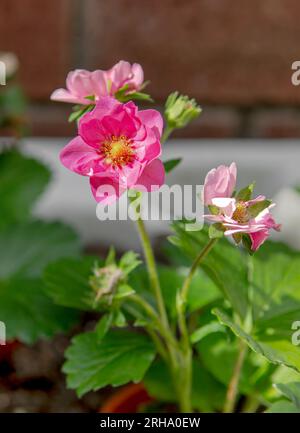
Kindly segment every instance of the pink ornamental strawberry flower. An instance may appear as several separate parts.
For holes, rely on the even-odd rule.
[[[106,71],[100,70],[96,70],[92,72],[83,69],[79,69],[69,72],[66,81],[66,89],[61,88],[54,91],[50,98],[55,101],[66,102],[75,104],[88,105],[97,101],[104,96],[113,96],[122,88],[126,87],[126,94],[140,90],[144,79],[143,69],[140,64],[135,63],[131,66],[129,62],[124,61],[120,61],[110,69]]]
[[[78,134],[60,153],[60,158],[63,165],[72,171],[85,176],[89,176],[91,188],[96,201],[106,204],[113,202],[127,189],[131,188],[152,191],[160,187],[164,181],[164,167],[159,158],[161,154],[161,145],[160,141],[163,125],[163,121],[159,112],[151,109],[139,111],[137,106],[132,102],[123,104],[108,96],[102,98],[91,112],[85,114],[79,121]]]
[[[270,211],[276,204],[273,204],[263,196],[259,196],[255,199],[251,199],[252,189],[252,185],[242,190],[234,197],[232,197],[236,181],[236,166],[233,162],[230,167],[221,166],[216,169],[211,170],[206,177],[204,187],[204,202],[209,207],[211,214],[205,216],[206,219],[221,226],[225,236],[232,236],[237,244],[246,236],[250,241],[252,251],[256,251],[269,236],[270,229],[280,230],[280,225],[275,222]]]

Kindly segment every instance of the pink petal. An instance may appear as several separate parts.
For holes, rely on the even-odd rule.
[[[143,110],[138,113],[138,116],[144,125],[149,128],[154,130],[158,135],[159,139],[161,137],[163,128],[163,119],[161,115],[157,110],[150,109],[148,110]]]
[[[144,73],[141,65],[136,63],[135,62],[132,66],[133,79],[131,81],[134,86],[135,90],[139,90],[144,80]]]
[[[265,241],[268,237],[269,235],[269,231],[267,230],[263,230],[255,233],[252,233],[249,235],[251,239],[251,244],[252,242],[251,249],[254,251],[256,251]]]
[[[154,191],[158,189],[164,182],[165,175],[165,171],[163,163],[158,159],[154,160],[150,164],[145,167],[141,175],[137,181],[137,186],[141,185],[147,189],[147,191]]]
[[[70,170],[75,172],[81,175],[89,175],[94,171],[96,166],[99,159],[99,155],[95,151],[95,150],[84,142],[81,137],[77,136],[72,140],[64,147],[60,153],[60,160],[63,165]]]
[[[51,94],[50,99],[54,101],[64,102],[76,104],[81,104],[86,105],[90,104],[91,101],[89,101],[85,98],[81,97],[79,97],[71,93],[67,90],[61,88],[56,90]]]
[[[90,184],[92,192],[94,197],[97,202],[101,202],[103,205],[107,205],[111,204],[117,200],[124,193],[126,189],[122,187],[119,183],[116,178],[110,177],[103,175],[98,175],[90,178]]]

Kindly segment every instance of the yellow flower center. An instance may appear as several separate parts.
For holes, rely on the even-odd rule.
[[[128,164],[132,162],[134,158],[134,150],[132,145],[132,141],[128,139],[124,136],[117,137],[113,135],[111,138],[106,140],[102,143],[100,151],[103,155],[106,163],[115,167],[120,167]]]
[[[238,202],[236,206],[236,209],[233,214],[232,218],[236,221],[241,224],[246,224],[249,220],[249,215],[247,210],[247,206],[242,202]]]

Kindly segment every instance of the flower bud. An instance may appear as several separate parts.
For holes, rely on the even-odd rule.
[[[182,128],[184,127],[193,120],[198,117],[202,110],[198,104],[196,103],[195,99],[191,99],[187,96],[181,95],[177,92],[173,92],[175,93],[170,94],[166,102],[165,116],[169,127],[174,128]]]

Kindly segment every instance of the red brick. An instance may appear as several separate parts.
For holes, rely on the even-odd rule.
[[[256,111],[251,115],[249,116],[248,123],[248,135],[252,137],[267,138],[289,138],[300,137],[300,111],[295,109],[262,109]]]
[[[195,96],[203,103],[229,103],[246,105],[264,102],[285,104],[300,102],[300,87],[296,88],[291,83],[291,65],[294,60],[300,60],[299,44],[300,40],[300,0],[254,0],[250,1],[222,0],[85,0],[85,52],[88,66],[92,68],[107,68],[120,59],[142,62],[146,73],[146,78],[152,81],[151,89],[155,97],[160,101],[171,91],[175,89]]]
[[[20,62],[20,76],[28,95],[33,98],[48,98],[53,89],[64,84],[65,76],[71,64],[70,28],[71,14],[71,0],[53,0],[49,1],[33,0],[1,0],[0,30],[1,50],[12,51],[18,55]]]

